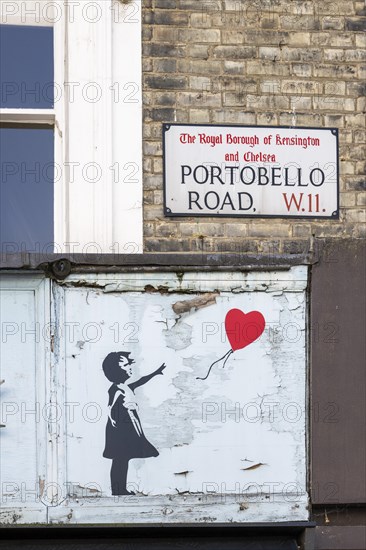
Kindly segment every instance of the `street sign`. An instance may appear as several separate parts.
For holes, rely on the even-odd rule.
[[[338,129],[322,128],[314,129],[306,128],[258,127],[203,125],[163,124],[164,162],[165,216],[277,217],[328,218],[337,219],[339,215],[338,182]]]

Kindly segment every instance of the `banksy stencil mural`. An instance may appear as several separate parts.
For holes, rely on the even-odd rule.
[[[66,420],[66,478],[71,506],[76,498],[86,506],[98,506],[98,517],[107,520],[124,510],[126,521],[198,521],[204,517],[217,518],[211,521],[251,521],[255,518],[307,519],[306,462],[305,430],[306,422],[305,384],[306,378],[306,269],[298,268],[287,271],[263,273],[186,273],[182,278],[173,273],[92,276],[75,284],[71,277],[59,289],[64,318],[68,326],[63,342],[65,357],[65,400],[70,411]],[[56,518],[63,514],[56,506],[52,511]],[[87,453],[88,461],[80,460]]]
[[[112,495],[130,495],[135,493],[126,490],[128,463],[131,458],[140,458],[155,457],[159,454],[155,447],[149,443],[144,434],[138,414],[138,407],[134,393],[136,388],[145,384],[156,375],[162,374],[165,367],[164,363],[152,374],[140,378],[134,382],[128,381],[133,374],[132,366],[134,362],[130,357],[130,352],[111,352],[103,362],[103,370],[109,381],[114,382],[109,389],[108,413],[108,421],[106,429],[106,443],[103,456],[112,459],[111,474],[111,487]]]
[[[161,523],[295,521],[307,519],[306,382],[306,299],[307,269],[299,267],[287,270],[262,272],[143,273],[71,275],[62,283],[52,283],[51,324],[54,328],[50,361],[51,376],[46,375],[45,403],[56,403],[56,415],[44,430],[37,426],[37,434],[47,433],[44,459],[37,462],[37,486],[42,485],[42,503],[48,507],[47,519],[54,523]]]
[[[133,369],[134,359],[130,358],[130,352],[111,352],[103,361],[103,371],[108,380],[114,384],[109,388],[108,419],[106,430],[106,443],[103,457],[112,459],[111,472],[111,489],[112,495],[134,495],[135,493],[126,489],[127,481],[128,461],[133,458],[145,458],[158,456],[159,452],[145,437],[138,414],[138,407],[135,396],[135,390],[148,382],[155,376],[162,375],[166,367],[164,363],[155,371],[134,381],[130,380],[133,375]],[[258,312],[251,312],[247,314],[237,309],[230,309],[226,315],[225,322],[225,330],[232,348],[220,359],[212,363],[205,378],[195,377],[200,380],[206,380],[215,364],[223,361],[222,369],[234,351],[245,347],[259,338],[265,327],[264,316]]]

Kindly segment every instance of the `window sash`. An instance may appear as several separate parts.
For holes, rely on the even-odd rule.
[[[10,109],[4,108],[0,110],[0,123],[29,124],[48,124],[54,127],[56,118],[54,109]]]

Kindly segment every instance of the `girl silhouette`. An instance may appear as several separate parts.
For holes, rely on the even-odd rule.
[[[108,391],[109,395],[109,416],[106,427],[106,442],[103,456],[112,460],[111,472],[110,472],[112,495],[130,495],[135,493],[127,491],[126,487],[128,467],[128,463],[131,458],[140,458],[155,457],[159,455],[158,451],[145,437],[137,411],[138,409],[134,394],[136,388],[143,385],[155,376],[162,373],[166,367],[164,363],[155,371],[149,375],[142,377],[138,380],[129,384],[127,382],[132,374],[132,365],[135,361],[129,357],[130,352],[112,352],[104,359],[102,367],[105,375],[112,384]]]

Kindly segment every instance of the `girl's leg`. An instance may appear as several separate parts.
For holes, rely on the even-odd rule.
[[[110,473],[111,483],[112,495],[126,495],[130,494],[126,489],[128,466],[128,459],[113,459]]]

